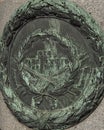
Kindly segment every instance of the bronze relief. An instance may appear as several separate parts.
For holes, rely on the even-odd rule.
[[[12,112],[18,119],[18,120],[26,125],[31,128],[36,128],[40,130],[59,130],[63,129],[68,128],[78,123],[88,117],[98,105],[102,99],[104,94],[104,38],[103,33],[92,17],[74,3],[70,2],[66,2],[62,0],[57,1],[49,0],[42,0],[38,1],[31,0],[17,10],[15,14],[6,25],[2,36],[1,43],[0,53],[1,59],[0,72],[1,70],[1,90],[8,106]]]

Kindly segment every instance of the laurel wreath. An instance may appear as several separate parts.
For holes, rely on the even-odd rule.
[[[101,30],[100,28],[89,14],[88,14],[82,9],[75,4],[71,2],[60,0],[61,1],[45,0],[31,0],[17,10],[15,14],[9,21],[5,27],[1,41],[1,46],[0,51],[2,52],[0,55],[1,62],[0,63],[0,71],[1,76],[0,81],[0,88],[3,94],[6,103],[10,109],[13,113],[18,119],[20,121],[29,127],[34,128],[36,128],[40,130],[51,130],[49,129],[55,130],[68,128],[78,123],[86,118],[98,105],[102,99],[104,94],[104,34]],[[8,68],[10,48],[12,48],[13,40],[15,37],[17,33],[21,28],[23,26],[28,22],[34,19],[41,17],[47,17],[52,17],[60,19],[62,19],[67,22],[72,24],[74,26],[88,39],[92,41],[90,46],[94,51],[98,58],[99,66],[92,68],[90,67],[82,69],[79,71],[83,71],[81,76],[83,77],[84,71],[88,71],[90,73],[86,75],[86,81],[84,85],[86,86],[84,89],[82,94],[78,100],[70,106],[67,107],[62,109],[57,109],[52,111],[44,110],[38,110],[34,105],[30,107],[25,105],[19,98],[15,91],[14,91],[10,85],[9,80]],[[70,43],[67,38],[67,40],[54,33],[59,39],[61,39],[62,43],[66,41],[69,43]],[[37,34],[41,36],[42,36],[49,32],[41,33],[41,32]],[[72,71],[72,77],[74,76],[74,72]],[[81,67],[81,63],[79,67],[79,70]],[[82,58],[82,54],[81,57],[77,57]],[[79,62],[81,61],[80,59]]]

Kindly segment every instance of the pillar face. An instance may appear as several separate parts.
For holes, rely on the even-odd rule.
[[[2,93],[9,108],[19,121],[23,123],[27,126],[31,128],[36,128],[40,130],[48,130],[65,129],[77,124],[89,116],[98,105],[102,99],[104,94],[104,35],[102,31],[93,18],[89,14],[79,7],[74,3],[70,2],[66,2],[62,0],[57,1],[49,0],[43,0],[37,1],[31,0],[19,8],[14,15],[6,25],[1,39],[0,46],[0,56],[1,60],[0,67],[1,74],[0,79],[0,84]]]

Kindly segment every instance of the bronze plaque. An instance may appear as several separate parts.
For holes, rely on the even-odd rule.
[[[18,119],[22,123],[31,128],[36,128],[39,130],[62,130],[70,127],[78,123],[86,118],[98,105],[102,99],[104,94],[104,39],[103,32],[92,17],[82,9],[74,3],[66,1],[60,0],[56,1],[50,0],[31,0],[24,5],[20,7],[6,25],[3,33],[0,45],[0,56],[1,60],[0,65],[0,87],[4,97],[6,103],[12,112]]]

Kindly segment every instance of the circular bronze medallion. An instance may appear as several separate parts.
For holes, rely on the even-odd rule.
[[[2,37],[1,42],[1,46],[0,50],[1,54],[1,63],[0,67],[1,83],[1,90],[3,94],[5,101],[12,112],[18,119],[18,120],[26,125],[31,128],[36,128],[39,130],[62,130],[70,127],[78,123],[86,118],[98,105],[102,99],[104,94],[104,36],[102,31],[96,23],[92,17],[74,3],[66,1],[60,0],[56,1],[50,0],[31,0],[17,10],[15,14],[9,21],[5,27]]]

